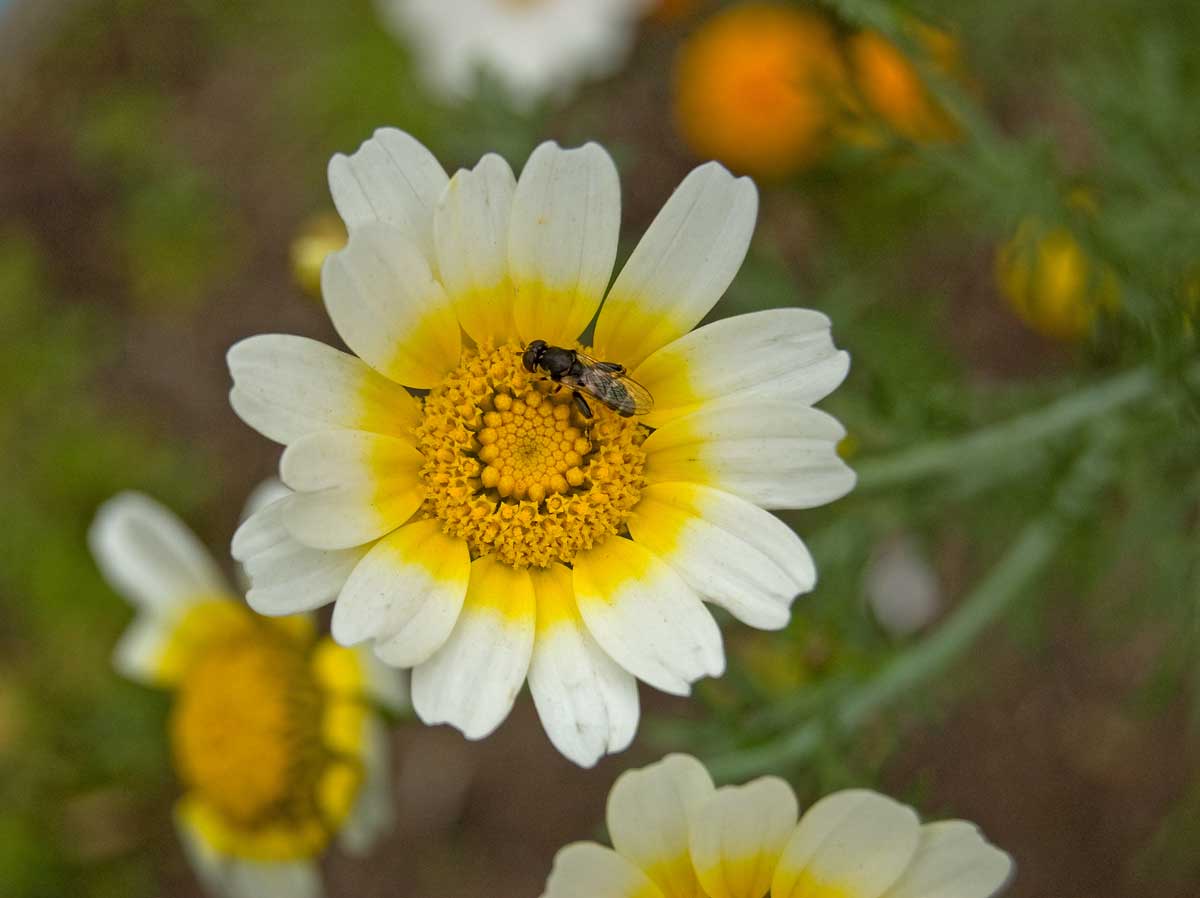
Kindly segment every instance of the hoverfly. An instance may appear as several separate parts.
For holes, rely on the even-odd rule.
[[[592,418],[592,412],[584,393],[600,401],[623,417],[645,414],[653,407],[653,398],[645,388],[627,375],[625,365],[597,360],[575,350],[548,345],[545,340],[533,340],[525,349],[522,356],[523,367],[531,373],[540,368],[552,381],[572,389],[574,399],[585,418]]]

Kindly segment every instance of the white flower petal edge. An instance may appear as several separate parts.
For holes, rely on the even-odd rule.
[[[614,662],[592,638],[578,613],[572,589],[571,572],[557,563],[546,570],[530,570],[536,599],[537,631],[528,677],[530,692],[547,735],[558,750],[580,766],[591,767],[605,754],[625,750],[635,735],[639,714],[639,701],[635,678]]]
[[[723,401],[707,404],[701,410],[675,420],[650,435],[645,442],[647,483],[690,481],[730,492],[766,509],[802,509],[824,505],[847,494],[854,487],[855,474],[837,455],[837,445],[846,433],[839,421],[818,409],[771,401],[744,403]]]
[[[320,898],[324,893],[318,866],[314,863],[301,861],[268,863],[237,860],[230,863],[224,872],[224,889],[229,898]]]
[[[570,844],[557,852],[542,898],[663,898],[663,894],[643,872],[613,851],[597,844],[587,842]]]
[[[432,519],[405,525],[376,544],[348,578],[333,609],[332,630],[335,640],[344,645],[353,645],[375,637],[378,641],[376,650],[387,663],[408,668],[424,662],[447,641],[462,608],[470,579],[471,563],[466,543],[443,534],[438,521]]]
[[[173,513],[157,502],[140,493],[124,492],[106,501],[98,510],[88,533],[89,547],[102,573],[111,586],[137,607],[155,613],[176,612],[201,599],[228,597],[232,590],[209,553],[195,536]]]
[[[966,821],[950,820],[922,825],[916,856],[900,878],[881,898],[987,898],[998,893],[1014,874],[1013,861],[1006,853],[986,842],[976,826]]]
[[[445,171],[430,151],[409,134],[394,128],[380,128],[351,155],[335,154],[328,165],[328,178],[334,205],[351,233],[368,224],[379,222],[396,228],[416,246],[431,266],[434,262],[433,239],[433,210],[448,181]]]
[[[249,337],[235,344],[227,353],[227,363],[235,383],[229,399],[237,415],[268,438],[285,445],[311,433],[340,428],[370,431],[405,438],[421,418],[417,402],[400,386],[377,373],[362,360],[314,340],[296,336],[272,334]]]
[[[314,549],[296,540],[284,523],[285,510],[293,494],[285,488],[287,494],[248,517],[235,532],[232,543],[232,556],[241,563],[250,583],[246,596],[248,604],[258,613],[270,616],[282,616],[312,611],[334,600],[355,567],[369,550],[369,545],[337,550]]]
[[[540,338],[553,345],[571,346],[592,319],[607,289],[617,250],[620,222],[620,186],[616,167],[608,153],[594,142],[568,151],[549,141],[534,149],[522,172],[514,194],[509,234],[509,267],[516,294],[514,315],[517,331],[525,342]]]
[[[646,873],[667,896],[691,896],[700,894],[700,887],[690,855],[689,836],[690,823],[698,811],[715,794],[713,783],[705,767],[692,756],[672,754],[645,768],[625,771],[618,777],[609,794],[606,817],[609,832],[615,851]]]
[[[400,713],[411,709],[411,691],[410,676],[408,672],[396,669],[377,658],[369,645],[361,645],[353,648],[362,671],[365,694],[369,700],[393,713]],[[368,720],[376,720],[375,715],[368,715]]]
[[[176,826],[184,851],[201,881],[209,891],[227,898],[320,898],[324,893],[317,865],[307,860],[274,863],[249,861],[223,856],[212,850],[199,832],[194,832],[188,824],[177,817]]]
[[[791,603],[797,595],[811,590],[816,582],[816,567],[805,545],[794,532],[774,515],[736,496],[693,483],[657,483],[647,487],[627,524],[633,540],[666,561],[702,598],[726,608],[742,622],[760,629],[780,629],[788,624]]]
[[[395,816],[390,765],[389,736],[387,729],[375,714],[365,715],[364,724],[367,730],[363,745],[365,775],[358,799],[342,827],[338,842],[349,854],[364,855],[372,849],[382,835],[391,828]]]
[[[592,636],[617,663],[641,680],[662,691],[678,695],[688,695],[691,683],[705,676],[717,676],[723,673],[725,663],[720,631],[710,612],[686,583],[668,565],[631,540],[614,537],[575,557],[573,580],[576,599],[581,614]]]
[[[919,837],[920,825],[915,811],[885,796],[865,790],[847,790],[824,797],[806,812],[785,847],[776,870],[771,889],[772,898],[800,898],[817,888],[840,890],[849,895],[875,898],[897,881],[916,853]]]
[[[693,170],[673,193],[634,250],[607,297],[596,326],[595,344],[602,357],[619,360],[632,370],[656,350],[689,332],[713,307],[731,283],[743,261],[753,233],[758,207],[757,189],[749,178],[736,178],[719,164],[712,161]]]
[[[690,832],[690,852],[700,882],[709,898],[762,898],[770,887],[777,862],[785,844],[796,826],[798,815],[797,799],[788,783],[776,777],[765,777],[742,786],[723,787],[695,813]]]
[[[134,619],[122,633],[113,650],[112,663],[119,674],[133,681],[155,686],[172,674],[161,667],[164,655],[180,621],[192,607],[202,602],[232,600],[233,592],[208,552],[189,529],[168,509],[141,493],[125,492],[114,497],[99,507],[88,534],[89,547],[104,578],[138,610]]]
[[[424,494],[419,475],[423,457],[410,443],[386,436],[359,431],[336,430],[310,434],[289,445],[280,459],[280,477],[295,493],[283,508],[284,525],[298,541],[319,549],[348,549],[375,540],[404,523],[419,508]]]
[[[253,488],[244,503],[239,521],[239,526],[255,514],[277,501],[291,494],[291,490],[286,487],[277,477],[268,477]]]
[[[438,203],[434,219],[435,237],[441,280],[464,330],[478,343],[486,339],[501,342],[514,332],[513,315],[514,290],[508,272],[508,237],[516,179],[507,162],[497,155],[488,154],[471,170],[461,170],[454,175]]]
[[[484,556],[471,564],[470,581],[463,609],[448,639],[430,659],[414,668],[412,676],[413,707],[426,724],[451,723],[469,739],[481,739],[496,729],[509,713],[526,678],[533,649],[535,629],[535,598],[529,572],[506,566],[491,556]]]
[[[779,401],[803,405],[814,405],[841,384],[849,371],[849,354],[834,347],[828,316],[814,310],[786,308],[741,314],[702,326],[657,350],[632,373],[655,397],[655,405],[644,421],[657,429],[714,401]]]
[[[345,248],[327,257],[322,268],[321,287],[327,310],[338,333],[353,352],[386,377],[399,384],[416,388],[432,388],[458,363],[462,337],[452,304],[436,278],[430,262],[402,231],[388,225],[369,222],[353,232]]]
[[[140,611],[121,634],[113,650],[111,660],[115,670],[126,679],[147,685],[158,685],[164,678],[161,662],[181,615],[172,613],[158,614]]]

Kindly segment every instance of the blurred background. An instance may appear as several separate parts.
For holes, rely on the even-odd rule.
[[[763,201],[752,254],[715,316],[795,304],[825,311],[854,362],[848,382],[824,405],[848,426],[843,452],[861,476],[858,491],[829,508],[787,516],[816,554],[822,581],[779,634],[726,628],[730,673],[683,702],[643,690],[646,716],[634,748],[585,772],[551,748],[525,695],[502,730],[482,744],[402,719],[395,721],[397,829],[363,861],[331,853],[324,864],[329,895],[525,898],[537,895],[558,846],[601,833],[605,793],[620,770],[674,749],[696,752],[727,782],[771,772],[790,777],[804,803],[847,784],[870,784],[918,806],[926,817],[966,816],[1018,860],[1013,898],[1192,898],[1200,893],[1200,366],[1197,353],[1200,296],[1200,13],[1176,0],[978,0],[779,2],[484,0],[230,3],[218,0],[0,0],[0,895],[200,896],[170,822],[176,787],[164,728],[170,697],[118,679],[109,653],[132,612],[98,577],[83,540],[95,506],[119,489],[142,488],[177,510],[222,559],[249,489],[274,471],[278,449],[240,423],[228,407],[225,349],[246,334],[284,331],[338,343],[315,292],[320,259],[342,239],[326,188],[325,163],[387,124],[411,131],[452,171],[496,150],[519,167],[541,139],[605,144],[623,174],[623,256],[688,169],[712,156],[758,180]]]

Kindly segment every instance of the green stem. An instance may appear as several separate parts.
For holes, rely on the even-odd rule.
[[[849,693],[831,714],[832,727],[823,720],[808,720],[799,727],[757,747],[736,751],[709,759],[708,767],[718,781],[737,781],[790,766],[807,759],[830,734],[830,729],[843,733],[853,731],[886,706],[947,670],[1007,608],[1028,591],[1033,582],[1047,567],[1074,523],[1085,515],[1098,491],[1110,480],[1112,469],[1109,440],[1101,436],[1076,464],[1060,486],[1047,512],[1027,525],[1002,560],[936,631],[919,643],[896,656],[877,676]]]
[[[935,441],[895,455],[874,460],[868,459],[858,465],[858,493],[889,488],[953,470],[974,467],[999,456],[1027,452],[1035,445],[1078,428],[1090,422],[1100,421],[1136,402],[1149,399],[1165,383],[1154,369],[1144,365],[1089,387],[1077,389],[1061,399],[1011,420],[975,431],[963,437]],[[1194,383],[1200,382],[1200,365],[1194,365],[1185,376]]]

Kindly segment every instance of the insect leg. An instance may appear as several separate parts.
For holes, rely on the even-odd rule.
[[[573,391],[573,397],[579,409],[585,418],[592,418],[592,412],[589,405],[582,395],[579,391]]]

